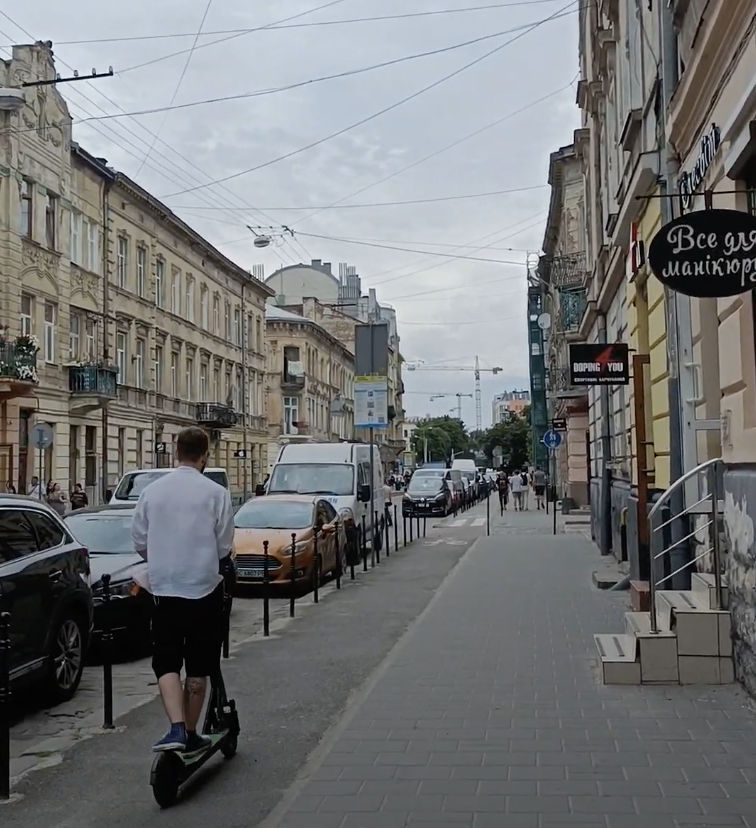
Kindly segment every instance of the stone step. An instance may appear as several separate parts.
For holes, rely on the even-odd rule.
[[[625,634],[635,637],[637,644],[637,652],[641,670],[641,684],[679,684],[677,637],[670,631],[651,632],[650,614],[646,612],[626,612],[625,617]]]
[[[594,637],[600,658],[603,683],[609,685],[639,685],[641,681],[641,673],[640,664],[637,658],[637,641],[634,636],[618,634],[595,634]]]
[[[714,574],[694,572],[691,577],[691,590],[696,597],[697,602],[699,602],[713,610],[716,610],[717,604],[717,600]],[[726,575],[722,575],[722,587],[723,609],[729,608],[729,591],[727,583]]]
[[[658,626],[661,630],[673,632],[677,635],[677,648],[679,656],[711,657],[731,657],[732,651],[730,612],[713,610],[704,603],[706,596],[699,599],[693,591],[662,590],[656,593]]]

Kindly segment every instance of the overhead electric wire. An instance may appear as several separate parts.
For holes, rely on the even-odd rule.
[[[167,118],[167,113],[172,109],[187,73],[193,56],[213,2],[213,0],[208,0],[199,27],[177,83],[175,87],[167,109],[163,119],[155,134],[142,162],[134,175],[139,175],[151,153],[165,125]]]
[[[300,207],[288,206],[268,206],[261,208],[272,212],[285,211],[302,211],[316,209],[320,210],[331,209],[350,209],[424,204],[480,198],[524,192],[547,188],[549,184],[542,184],[525,187],[451,196],[417,199],[370,203],[321,207],[305,206]],[[238,208],[206,207],[182,205],[173,207],[173,209],[207,210],[212,209],[236,209]]]
[[[454,77],[490,57],[541,26],[551,21],[575,4],[576,0],[572,1],[550,16],[534,23],[528,28],[498,46],[430,84],[366,117],[348,126],[334,132],[309,144],[257,165],[221,178],[211,183],[224,183],[241,177],[292,157],[327,142],[367,123],[391,111],[437,87]],[[212,185],[208,184],[190,188],[163,196],[168,198],[196,191]]]
[[[485,11],[541,5],[559,2],[559,0],[513,0],[515,1],[463,8],[442,9],[400,14],[384,15],[299,23],[291,23],[248,28],[220,30],[205,32],[201,36],[208,37],[219,35],[242,35],[261,31],[265,31],[330,26],[368,22],[377,22],[418,18],[443,15]],[[169,33],[165,34],[136,35],[113,37],[104,37],[64,41],[56,41],[55,46],[84,45],[140,41],[138,42],[195,37],[195,33]],[[161,61],[185,54],[186,50],[170,53],[156,60]],[[199,44],[198,48],[214,45],[214,43]],[[7,34],[0,32],[4,36],[10,39]]]

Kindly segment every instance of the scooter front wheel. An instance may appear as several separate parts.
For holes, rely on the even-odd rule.
[[[181,760],[172,753],[166,752],[156,756],[152,766],[151,775],[151,784],[155,800],[161,809],[170,808],[176,801],[181,780]]]

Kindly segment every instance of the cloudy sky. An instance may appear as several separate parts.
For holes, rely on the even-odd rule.
[[[477,354],[483,367],[503,367],[503,373],[482,375],[484,425],[490,423],[491,396],[503,390],[528,386],[528,356],[525,305],[526,252],[540,250],[548,204],[548,153],[569,142],[578,121],[574,83],[577,72],[577,2],[554,0],[251,0],[132,0],[127,4],[107,4],[99,0],[33,0],[4,0],[0,14],[1,43],[52,39],[61,75],[114,68],[115,77],[61,87],[78,122],[74,138],[154,193],[235,261],[248,268],[263,263],[267,275],[283,264],[317,259],[356,266],[365,287],[376,287],[379,300],[397,308],[404,357],[427,365],[471,366]],[[474,375],[461,371],[419,370],[405,374],[409,415],[442,414],[456,408],[455,393],[474,393]],[[253,248],[247,225],[277,228],[278,243],[264,252]],[[463,419],[474,425],[474,399],[463,398]],[[283,225],[293,229],[294,238],[280,232]],[[431,401],[434,392],[451,396]]]

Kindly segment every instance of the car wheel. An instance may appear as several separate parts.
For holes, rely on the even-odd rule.
[[[67,615],[59,622],[51,638],[50,663],[48,681],[48,691],[54,703],[61,703],[72,699],[80,683],[84,669],[85,637],[81,621],[77,615]]]

